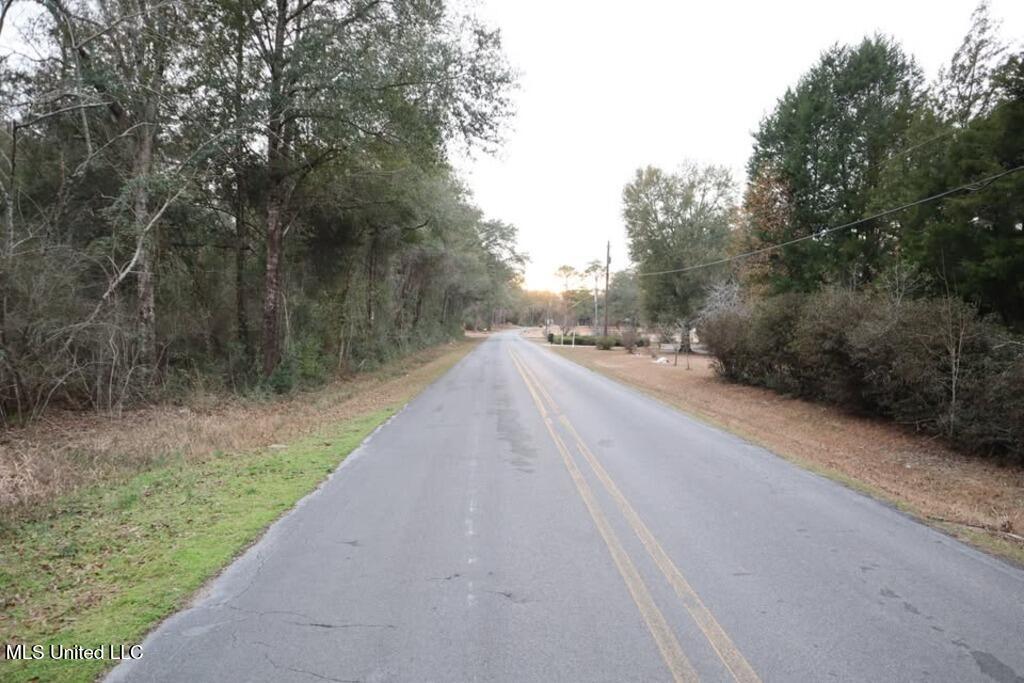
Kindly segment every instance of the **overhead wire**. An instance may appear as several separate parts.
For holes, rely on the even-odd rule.
[[[848,229],[881,218],[961,192],[976,192],[984,188],[1002,178],[1024,170],[1024,165],[1020,165],[972,182],[955,187],[924,198],[885,210],[867,217],[848,222],[840,225],[814,231],[806,235],[739,254],[681,268],[658,271],[636,273],[638,277],[645,277],[688,272],[751,257],[779,249],[811,239],[818,239],[828,234]]]
[[[811,232],[807,235],[739,254],[703,263],[676,269],[637,273],[637,277],[643,277],[687,272],[747,258],[783,248],[806,240],[819,238],[830,233],[852,228],[864,223],[881,218],[964,191],[975,192],[1006,176],[1024,170],[1024,164],[970,183],[964,184],[922,199],[889,209],[876,214],[840,225]],[[880,162],[886,163],[893,159],[954,134],[962,131],[959,127],[950,130],[894,152]],[[1012,102],[1018,100],[1007,100],[994,106],[989,114]]]

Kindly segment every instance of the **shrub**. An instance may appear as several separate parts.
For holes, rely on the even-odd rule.
[[[886,297],[876,293],[831,289],[809,294],[785,294],[745,304],[736,300],[704,314],[699,325],[702,338],[717,360],[717,370],[726,379],[762,386],[866,413],[883,415],[926,432],[941,435],[965,449],[1005,453],[1024,460],[1024,343],[995,322],[981,318],[973,306],[953,297],[908,299]]]
[[[750,316],[750,311],[737,307],[715,312],[707,316],[701,324],[700,335],[705,344],[716,358],[716,369],[720,375],[729,380],[739,382],[758,383],[748,376],[750,361],[745,349],[748,342],[746,329]]]
[[[870,307],[867,299],[848,290],[828,290],[810,296],[800,309],[798,318],[793,323],[792,335],[788,342],[791,353],[792,371],[787,380],[793,390],[805,396],[858,409],[862,408],[862,397],[864,390],[864,380],[861,373],[851,371],[860,357],[859,348],[851,342],[850,333],[865,318]]]
[[[574,344],[578,346],[595,346],[598,342],[598,337],[594,336],[578,334],[574,336],[571,332],[564,335],[564,345],[568,346]],[[548,342],[552,344],[563,344],[563,338],[561,334],[548,333]]]
[[[636,348],[637,342],[637,336],[635,332],[631,330],[627,330],[622,333],[621,340],[622,345],[628,353],[632,354]]]
[[[603,350],[609,350],[616,345],[617,340],[610,336],[602,336],[597,338],[596,345],[598,349]]]
[[[269,377],[264,380],[264,384],[272,393],[279,394],[287,394],[295,388],[296,382],[294,363],[284,360],[276,367]]]

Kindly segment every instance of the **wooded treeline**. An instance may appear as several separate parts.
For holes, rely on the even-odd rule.
[[[717,357],[725,377],[889,417],[950,438],[968,448],[1024,455],[1024,220],[1024,52],[1003,44],[985,3],[980,4],[960,48],[932,82],[894,39],[879,35],[829,49],[781,98],[756,131],[742,200],[725,168],[685,165],[675,173],[642,168],[623,191],[623,212],[647,322],[696,327]]]
[[[49,404],[110,409],[199,383],[234,389],[257,386],[282,391],[300,383],[318,382],[339,371],[362,368],[402,351],[444,339],[476,320],[486,321],[515,285],[523,258],[516,250],[514,226],[484,219],[446,160],[453,148],[486,148],[497,142],[515,79],[501,52],[499,33],[433,0],[1,0],[5,18],[24,6],[18,27],[0,21],[0,35],[19,34],[26,47],[9,52],[0,65],[0,174],[3,227],[0,337],[0,409],[4,420],[36,414]]]
[[[519,290],[512,293],[510,306],[502,310],[502,321],[528,327],[554,325],[570,330],[580,324],[600,330],[603,326],[606,306],[604,265],[598,260],[593,260],[580,270],[564,264],[555,273],[564,279],[562,292]],[[634,269],[609,272],[609,285],[607,293],[607,317],[610,329],[631,328],[641,324],[642,314],[639,292]]]

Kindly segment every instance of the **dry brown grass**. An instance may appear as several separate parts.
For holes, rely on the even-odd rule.
[[[1024,470],[960,453],[933,438],[921,435],[880,419],[854,416],[833,407],[785,397],[768,390],[725,382],[714,374],[712,358],[691,355],[689,371],[681,355],[678,366],[655,364],[646,352],[631,356],[620,350],[598,352],[592,348],[551,349],[583,365],[640,388],[666,402],[757,443],[782,456],[889,501],[922,518],[934,522],[960,536],[1019,561],[1024,561],[1024,507]],[[986,536],[971,532],[979,528]]]
[[[120,418],[92,413],[53,412],[34,424],[0,432],[0,516],[20,516],[34,506],[93,483],[120,480],[170,457],[204,458],[219,452],[237,452],[269,447],[353,416],[402,402],[443,368],[452,364],[478,342],[467,340],[428,349],[389,364],[379,370],[332,383],[324,388],[272,400],[247,399],[235,396],[196,396],[188,407],[160,405],[124,413]]]

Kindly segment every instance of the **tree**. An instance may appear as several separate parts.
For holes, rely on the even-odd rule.
[[[569,321],[570,313],[575,306],[575,302],[572,296],[571,287],[572,283],[578,278],[579,274],[577,270],[571,265],[562,265],[555,271],[555,275],[562,280],[562,298],[563,318],[562,329],[564,334],[565,329],[569,327],[568,323]]]
[[[639,326],[642,322],[641,318],[642,314],[640,287],[634,270],[630,269],[616,272],[612,274],[608,300],[609,316],[616,326],[628,325]]]
[[[792,224],[793,204],[792,192],[780,175],[766,164],[750,180],[745,191],[740,219],[736,228],[730,236],[727,252],[732,256],[742,256],[734,263],[734,270],[747,289],[768,291],[784,289],[788,283],[799,279],[801,274],[793,269],[798,264],[794,259],[784,260],[780,252],[770,248],[785,241],[788,230]]]
[[[570,288],[570,284],[574,279],[578,277],[578,272],[572,265],[562,265],[553,273],[562,281],[563,285],[562,290],[567,292]]]
[[[1024,320],[1024,173],[1016,173],[969,192],[917,207],[900,216],[901,248],[912,264],[931,277],[937,294],[942,295],[951,287],[968,300],[979,304],[983,312],[999,314],[1005,324],[1020,327]],[[945,149],[931,154],[927,161],[905,169],[901,184],[905,196],[922,197],[1024,166],[1024,81],[1024,53],[1009,56],[993,75],[993,108],[987,113],[975,117],[945,142]]]
[[[309,175],[346,152],[378,144],[403,144],[415,158],[427,159],[436,156],[445,142],[457,136],[470,142],[493,142],[499,121],[508,110],[504,92],[512,77],[500,57],[498,36],[476,24],[454,21],[439,4],[393,4],[372,0],[351,0],[342,4],[302,0],[278,0],[258,12],[262,20],[253,28],[266,76],[263,84],[266,148],[265,214],[266,264],[263,310],[263,372],[272,373],[280,358],[279,336],[283,242],[293,213],[292,200],[300,185]]]
[[[777,236],[787,240],[814,235],[821,230],[865,218],[874,192],[879,186],[883,160],[906,142],[907,131],[923,98],[921,70],[891,39],[875,35],[856,46],[836,46],[826,51],[795,87],[780,97],[773,112],[760,123],[748,169],[751,178],[765,178],[766,173],[791,196],[788,225]],[[776,290],[813,290],[826,281],[870,282],[886,264],[892,239],[883,222],[872,221],[855,227],[806,240],[782,250],[771,260],[771,278]]]
[[[513,312],[515,295],[522,283],[522,269],[527,261],[527,256],[519,251],[516,244],[517,230],[513,225],[497,220],[485,220],[480,222],[478,228],[483,254],[483,266],[487,285],[479,289],[484,295],[480,297],[476,307],[483,309],[490,323],[504,323]],[[478,312],[478,318],[485,317]]]
[[[524,257],[515,250],[515,227],[483,217],[445,159],[454,145],[492,146],[509,111],[507,92],[513,79],[501,53],[499,34],[437,2],[396,4],[369,0],[199,0],[192,2],[45,0],[46,15],[23,27],[43,60],[4,58],[1,113],[11,121],[0,138],[4,257],[0,368],[0,417],[39,413],[50,401],[118,410],[166,384],[180,387],[196,378],[237,388],[256,381],[280,392],[447,338],[471,318],[498,319],[510,309]],[[262,341],[248,320],[263,309]],[[261,340],[263,355],[257,372],[252,361]]]
[[[598,317],[598,297],[599,277],[604,271],[604,264],[601,260],[595,259],[588,262],[581,274],[587,277],[592,276],[594,280],[593,293],[593,317],[591,322],[591,326],[596,328]]]
[[[529,326],[546,326],[552,317],[552,312],[557,309],[559,302],[559,295],[555,293],[546,291],[536,291],[517,289],[513,295],[516,302],[516,316],[519,324]]]
[[[123,223],[135,244],[128,261],[113,272],[108,290],[111,294],[132,274],[136,285],[136,313],[138,354],[142,373],[154,369],[157,363],[156,250],[161,217],[168,204],[158,202],[160,193],[181,194],[185,183],[180,170],[162,160],[159,146],[165,127],[174,122],[173,100],[166,97],[171,75],[180,64],[181,42],[175,39],[185,25],[183,8],[179,2],[151,3],[116,0],[95,5],[84,3],[74,11],[68,2],[43,2],[53,18],[60,46],[73,68],[73,77],[66,79],[75,99],[104,106],[114,124],[105,126],[126,171],[114,219]],[[89,164],[93,153],[91,122],[83,115],[81,128]],[[84,113],[84,102],[73,107]],[[176,191],[167,187],[168,182],[177,185]]]
[[[729,171],[723,167],[688,164],[684,165],[674,174],[652,167],[637,170],[634,179],[623,189],[623,209],[630,254],[637,267],[644,313],[650,323],[676,326],[690,318],[699,307],[704,288],[715,273],[708,269],[685,270],[721,258],[734,213],[734,186]]]
[[[989,113],[995,101],[996,89],[994,77],[1007,49],[998,36],[999,23],[990,19],[988,0],[983,0],[971,14],[971,27],[948,65],[940,72],[935,94],[937,107],[944,120],[959,127],[966,126],[973,118]]]

